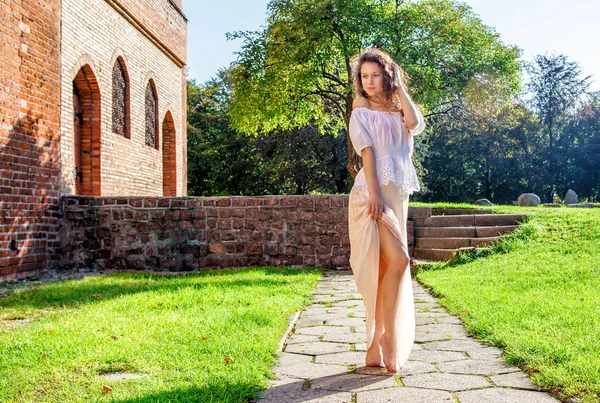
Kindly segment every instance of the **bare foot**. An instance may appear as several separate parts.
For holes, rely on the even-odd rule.
[[[397,341],[392,337],[384,333],[381,339],[381,348],[384,365],[389,372],[396,373],[400,371],[400,367],[397,361]]]
[[[366,354],[366,367],[383,367],[382,355],[381,344],[373,342],[371,347],[369,349]]]

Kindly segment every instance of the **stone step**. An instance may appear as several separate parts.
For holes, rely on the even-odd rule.
[[[415,234],[415,238],[485,238],[494,237],[512,232],[519,226],[517,225],[511,225],[507,226],[474,227],[414,227]]]
[[[464,208],[431,208],[431,216],[450,215],[468,215],[489,214],[493,213],[491,209],[486,209]]]
[[[525,215],[523,214],[482,214],[480,215],[461,215],[439,216],[433,216],[425,218],[413,218],[415,228],[418,227],[467,227],[490,226],[502,226],[515,225],[524,219]]]
[[[474,248],[445,249],[428,248],[415,248],[414,253],[414,257],[418,259],[428,260],[433,261],[449,261],[457,254],[459,250],[469,250]]]
[[[415,247],[425,249],[456,249],[466,247],[474,247],[491,245],[499,241],[499,237],[476,238],[459,237],[455,238],[419,238],[415,239]]]

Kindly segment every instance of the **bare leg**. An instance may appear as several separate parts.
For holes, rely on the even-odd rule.
[[[380,341],[382,349],[383,360],[386,368],[391,372],[398,372],[400,369],[397,360],[397,330],[396,317],[399,299],[399,286],[401,278],[409,263],[409,258],[405,247],[391,232],[387,226],[380,221],[378,221],[380,240],[381,254],[387,264],[387,269],[384,275],[381,283],[381,287],[383,304],[383,311],[384,333]]]
[[[382,257],[380,257],[379,264],[379,274],[376,307],[375,330],[372,344],[366,355],[366,366],[374,366],[383,367],[382,353],[380,341],[384,331],[383,303],[382,296],[382,281],[386,272],[387,266]]]

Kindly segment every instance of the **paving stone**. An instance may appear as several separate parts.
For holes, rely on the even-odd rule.
[[[364,342],[366,338],[366,334],[352,333],[347,334],[331,334],[323,336],[323,341],[333,342],[346,343],[357,343]],[[366,347],[366,343],[365,344]]]
[[[515,390],[500,388],[492,388],[458,393],[458,398],[461,403],[515,403],[519,402],[528,403],[557,403],[560,401],[547,394],[542,392],[538,392],[519,390]]]
[[[439,350],[454,351],[466,351],[480,349],[482,348],[482,344],[474,339],[468,338],[470,339],[464,339],[447,341],[443,341],[428,343],[424,343],[423,347],[427,349]]]
[[[523,372],[519,371],[513,373],[498,375],[490,377],[493,382],[497,385],[501,387],[510,387],[519,389],[534,390],[539,390],[540,388],[533,384],[529,376]]]
[[[435,363],[442,362],[464,360],[469,359],[463,352],[447,351],[435,350],[431,350],[421,349],[423,350],[412,352],[410,355],[410,359]]]
[[[358,351],[365,351],[366,353],[366,343],[356,343],[355,346],[355,350]]]
[[[345,333],[351,333],[349,327],[335,326],[315,326],[313,327],[307,327],[296,329],[295,332],[296,334],[317,335],[321,335]]]
[[[333,392],[321,389],[319,390],[303,387],[304,381],[296,379],[286,379],[275,384],[268,389],[260,393],[259,398],[262,403],[351,403],[352,397],[349,392]]]
[[[435,341],[441,341],[451,339],[447,333],[431,333],[421,332],[417,331],[415,334],[415,342],[417,343],[421,343]]]
[[[325,295],[321,295],[319,296],[313,297],[312,300],[314,302],[321,303],[325,302],[336,303],[342,302],[348,300],[348,298],[347,297],[333,296]]]
[[[418,316],[420,317],[416,317],[416,324],[417,326],[424,325],[432,324],[436,323],[433,318],[427,317],[422,317]]]
[[[354,300],[349,300],[337,302],[332,303],[331,305],[337,307],[346,307],[357,306],[359,307],[364,306],[362,300],[356,299]]]
[[[367,334],[366,333],[366,326],[355,326],[354,328],[354,332],[357,333]]]
[[[463,325],[463,323],[458,317],[450,316],[440,316],[436,318],[439,323]]]
[[[478,349],[471,349],[466,353],[473,359],[481,359],[496,360],[501,358],[502,354],[501,350],[495,347],[482,347]]]
[[[419,331],[424,331],[444,333],[466,333],[462,325],[448,324],[431,324],[429,325],[424,325],[419,327]]]
[[[360,326],[364,326],[365,324],[365,319],[363,318],[351,318],[345,317],[347,318],[343,318],[327,321],[326,325],[334,325],[353,326],[353,327]]]
[[[520,369],[517,367],[499,363],[494,361],[484,360],[474,360],[467,360],[452,362],[447,362],[438,364],[438,367],[441,372],[452,373],[486,375],[491,375],[515,372],[520,372]]]
[[[323,355],[317,356],[314,363],[333,364],[348,365],[352,364],[359,365],[364,365],[365,363],[366,356],[364,352],[344,352],[340,353]]]
[[[314,326],[317,325],[321,325],[327,320],[336,318],[336,316],[324,314],[320,314],[322,315],[303,316],[299,319],[296,325],[297,328]]]
[[[349,344],[336,343],[318,342],[309,342],[305,343],[292,344],[285,347],[285,351],[289,353],[294,353],[312,355],[331,354],[329,353],[349,351],[350,349]]]
[[[289,366],[279,366],[275,368],[275,371],[278,376],[282,375],[285,376],[306,379],[312,379],[347,373],[346,367],[338,365],[330,365],[322,364],[307,363],[303,364],[296,364]]]
[[[314,342],[319,341],[319,336],[317,335],[310,335],[292,334],[287,338],[286,343],[287,344],[293,344],[309,342]]]
[[[420,316],[437,318],[442,317],[452,317],[450,314],[442,312],[416,312],[416,317]]]
[[[393,387],[398,387],[396,380],[391,374],[387,377],[374,377],[369,375],[349,374],[341,375],[316,379],[311,382],[311,388],[318,389],[324,389],[334,391],[356,392]]]
[[[441,391],[410,388],[389,388],[391,389],[386,389],[363,392],[359,392],[357,395],[357,403],[441,403],[455,403],[450,393]]]
[[[410,376],[400,377],[405,386],[452,391],[459,391],[478,388],[488,387],[492,386],[482,376],[472,375],[463,375],[440,373],[430,373],[426,374],[421,374]]]
[[[312,356],[307,355],[295,354],[284,352],[279,357],[279,366],[286,366],[305,363],[310,363],[312,360]]]

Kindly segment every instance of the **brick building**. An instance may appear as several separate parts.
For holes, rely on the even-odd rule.
[[[57,261],[56,251],[60,245],[59,220],[62,213],[61,197],[67,195],[112,196],[182,196],[186,194],[186,53],[187,21],[181,10],[181,0],[0,0],[1,23],[0,94],[0,280],[23,277],[50,267]]]

